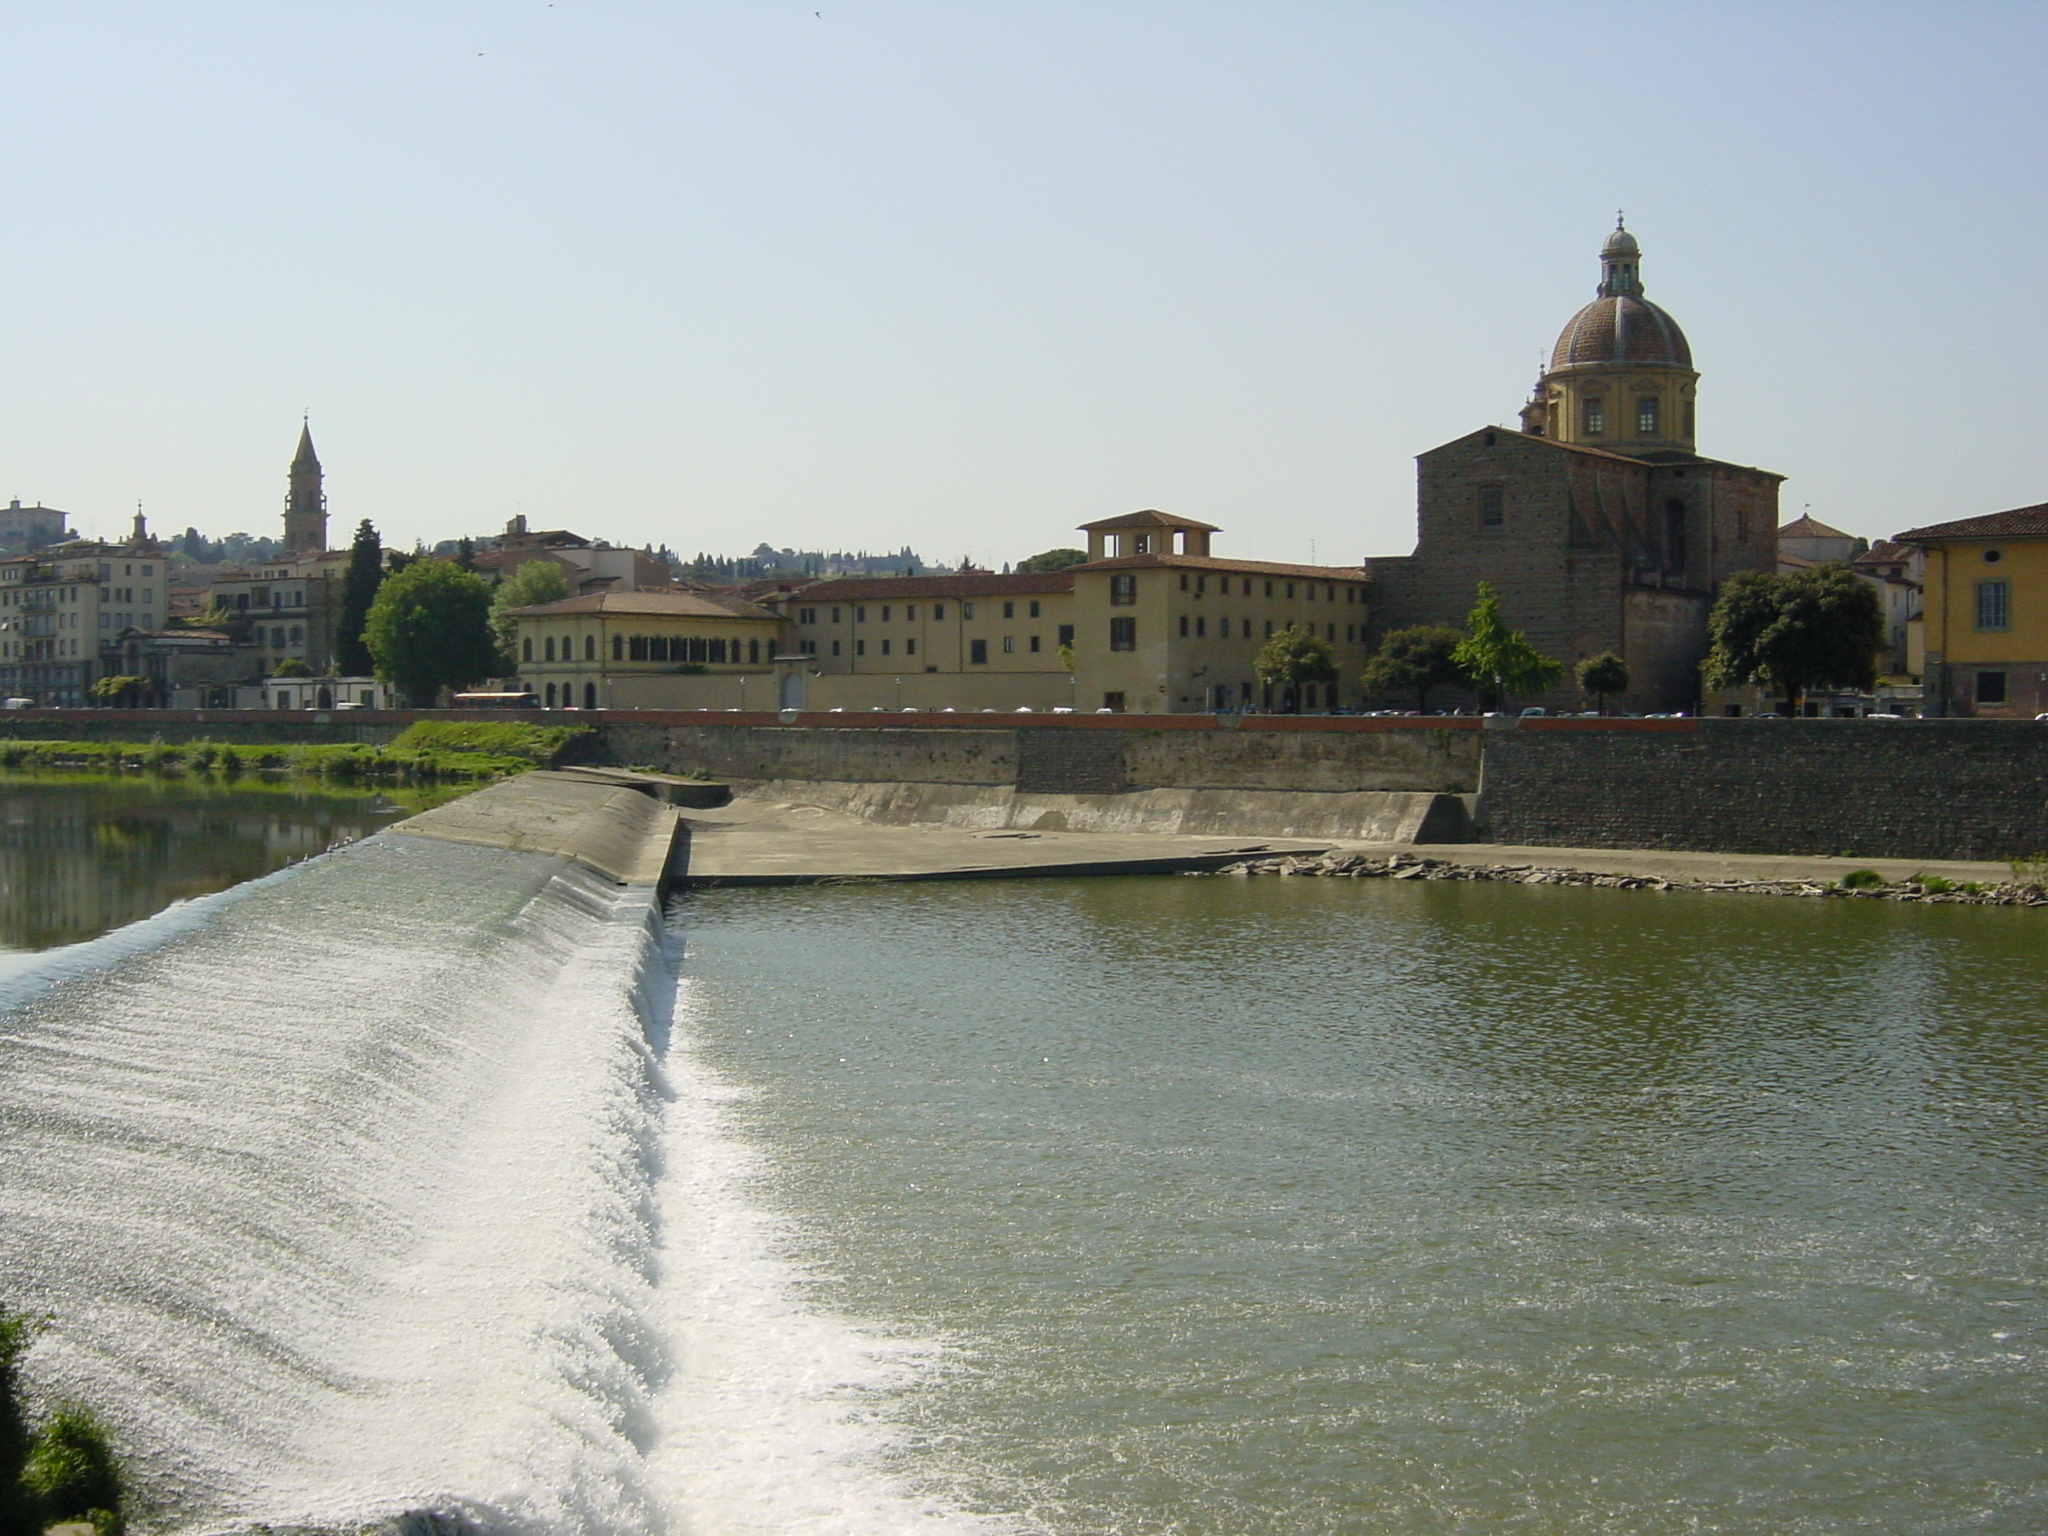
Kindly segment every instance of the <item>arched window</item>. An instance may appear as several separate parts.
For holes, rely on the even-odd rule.
[[[597,702],[597,692],[594,682],[587,682],[584,686],[584,709],[589,710],[594,710],[598,707]]]
[[[759,660],[759,639],[749,639],[748,644],[748,664],[757,664]]]
[[[533,642],[531,636],[522,639],[522,660],[529,663],[533,661],[534,657]]]
[[[545,707],[551,709],[556,708],[557,686],[554,682],[548,682],[545,689]]]
[[[584,638],[584,659],[589,662],[596,659],[596,636],[587,634]]]
[[[555,660],[555,638],[551,635],[544,640],[545,655],[544,660],[551,663]]]
[[[611,649],[611,659],[616,662],[624,659],[624,653],[625,645],[623,636],[615,634],[612,638]]]

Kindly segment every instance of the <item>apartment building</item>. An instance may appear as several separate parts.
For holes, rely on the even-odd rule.
[[[72,543],[31,555],[0,560],[0,694],[33,699],[41,705],[74,707],[89,703],[89,689],[103,674],[102,651],[113,652],[125,632],[155,630],[167,617],[169,566],[164,550],[148,537],[138,514],[135,536],[126,544]]]

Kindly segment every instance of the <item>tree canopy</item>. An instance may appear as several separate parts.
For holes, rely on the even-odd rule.
[[[1015,573],[1053,572],[1067,569],[1088,562],[1088,556],[1085,551],[1072,548],[1056,548],[1032,556],[1016,564]]]
[[[1745,571],[1728,578],[1708,618],[1710,649],[1703,671],[1710,686],[1762,685],[1795,712],[1806,690],[1819,684],[1866,691],[1876,683],[1877,658],[1885,643],[1884,612],[1874,587],[1840,563],[1829,563],[1781,576]]]
[[[1453,627],[1423,625],[1388,631],[1360,677],[1362,686],[1369,696],[1384,697],[1412,692],[1418,712],[1427,712],[1428,693],[1434,688],[1462,683],[1464,676],[1453,654],[1465,635]]]
[[[1289,711],[1299,711],[1300,690],[1304,685],[1334,682],[1337,676],[1334,653],[1328,642],[1306,630],[1290,624],[1267,640],[1254,658],[1253,671],[1263,684],[1281,687],[1286,691]]]
[[[368,519],[361,520],[351,543],[349,567],[345,573],[337,621],[334,669],[339,676],[369,676],[374,663],[363,641],[364,627],[383,575],[380,537]]]
[[[499,661],[489,622],[491,593],[483,579],[450,563],[421,558],[383,579],[370,609],[363,636],[379,677],[393,683],[414,707],[430,707],[442,688],[460,689],[491,675]]]
[[[1599,708],[1604,710],[1606,697],[1626,692],[1630,682],[1630,672],[1624,659],[1613,652],[1604,652],[1580,661],[1575,670],[1575,680],[1582,691],[1594,697]]]
[[[1497,595],[1488,583],[1478,583],[1477,600],[1468,617],[1466,630],[1453,655],[1462,672],[1490,709],[1497,708],[1505,697],[1539,693],[1554,685],[1563,672],[1562,662],[1537,654],[1522,632],[1510,629],[1502,613]]]
[[[491,622],[496,642],[503,658],[503,670],[508,673],[518,669],[516,623],[509,615],[512,609],[558,601],[573,595],[561,564],[539,557],[522,563],[498,586],[491,599]]]

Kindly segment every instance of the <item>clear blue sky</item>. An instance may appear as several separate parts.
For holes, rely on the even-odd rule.
[[[8,125],[0,181],[8,222],[0,316],[0,494],[68,508],[89,531],[119,533],[140,497],[158,530],[275,532],[301,409],[311,409],[338,541],[365,515],[395,544],[496,530],[511,513],[616,541],[733,552],[760,540],[1005,561],[1069,541],[1076,522],[1152,505],[1222,525],[1219,554],[1335,562],[1412,547],[1413,454],[1488,422],[1511,422],[1558,327],[1593,291],[1598,243],[1622,206],[1643,244],[1646,287],[1688,330],[1701,371],[1701,451],[1787,473],[1786,506],[1866,535],[2048,499],[2047,5],[1824,4],[792,3],[61,3],[0,9]]]

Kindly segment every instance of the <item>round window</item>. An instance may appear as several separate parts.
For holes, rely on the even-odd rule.
[[[1988,549],[1983,552],[1982,557],[1984,563],[1991,564],[1998,563],[2002,558],[2002,552],[1997,549]]]

